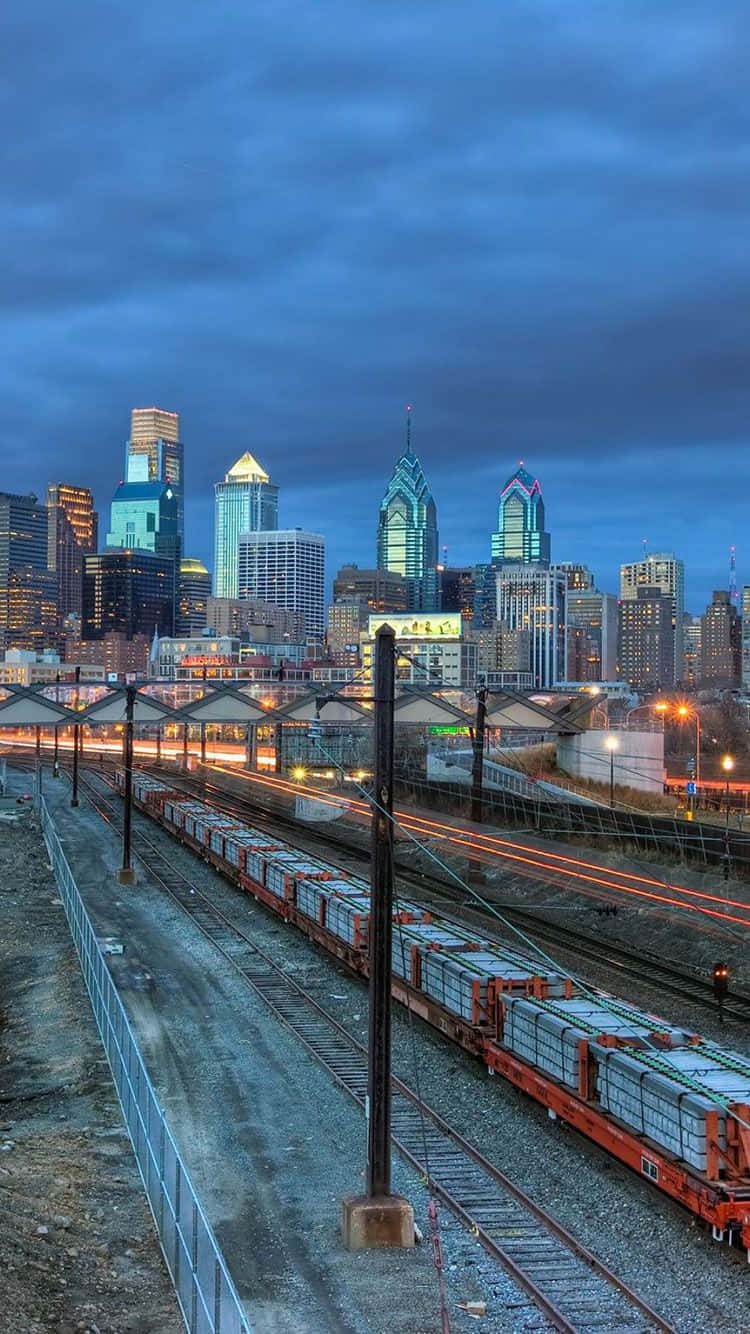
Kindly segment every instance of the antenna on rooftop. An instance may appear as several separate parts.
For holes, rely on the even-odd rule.
[[[406,406],[406,451],[407,455],[411,455],[411,416],[412,406],[410,404]]]
[[[730,601],[735,604],[739,602],[739,597],[737,585],[736,566],[736,547],[733,543],[729,549],[729,587]]]

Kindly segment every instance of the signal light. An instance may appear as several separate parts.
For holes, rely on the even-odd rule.
[[[727,964],[723,962],[718,962],[714,964],[713,973],[713,988],[715,997],[718,1002],[720,1007],[728,992],[729,981],[730,977],[730,970]]]

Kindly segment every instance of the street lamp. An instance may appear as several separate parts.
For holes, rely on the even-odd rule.
[[[610,755],[610,808],[614,810],[614,761],[615,751],[618,749],[619,743],[617,736],[610,735],[605,738],[604,744]]]
[[[726,776],[726,816],[725,821],[724,880],[727,881],[729,877],[730,855],[729,832],[729,814],[730,780],[729,776],[734,767],[734,760],[732,756],[725,754],[722,758],[721,764]]]
[[[692,718],[695,720],[696,733],[695,746],[695,777],[696,803],[699,796],[700,782],[700,756],[701,730],[700,715],[698,709],[693,710],[685,703],[672,705],[667,701],[658,701],[653,708],[664,716],[673,708],[675,714],[682,722]]]

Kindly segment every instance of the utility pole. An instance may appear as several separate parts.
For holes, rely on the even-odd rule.
[[[79,760],[79,730],[80,724],[76,723],[73,726],[73,757],[72,784],[71,807],[78,807],[79,803],[78,792]],[[80,680],[80,665],[76,665],[75,670],[75,682],[77,687]],[[74,706],[77,712],[79,700],[79,692],[76,688]]]
[[[132,783],[134,710],[136,691],[135,685],[127,685],[126,692],[125,726],[123,740],[124,776],[124,804],[123,827],[122,866],[118,874],[119,883],[135,884],[135,874],[131,866]]]
[[[205,765],[206,761],[206,724],[204,720],[200,724],[200,759],[201,765]],[[205,694],[205,690],[207,678],[207,668],[204,664],[202,673],[203,689],[203,694]]]
[[[369,934],[369,1019],[367,1195],[344,1199],[342,1223],[345,1246],[353,1250],[377,1246],[414,1246],[414,1212],[406,1200],[391,1193],[391,968],[393,901],[393,779],[394,753],[395,635],[391,627],[383,624],[376,634],[374,681],[374,805],[371,824],[371,896]]]
[[[473,753],[471,803],[471,821],[477,823],[481,823],[483,816],[483,771],[487,688],[483,684],[477,691],[477,709],[473,740]]]
[[[53,778],[59,778],[58,739],[58,726],[55,724],[54,731],[53,758],[53,767],[52,765]],[[59,706],[59,694],[60,672],[56,671],[56,678],[55,701]]]

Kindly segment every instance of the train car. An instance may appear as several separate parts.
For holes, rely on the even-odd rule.
[[[435,919],[420,906],[398,896],[394,905],[392,957],[393,993],[397,999],[485,1062],[489,1074],[499,1074],[631,1168],[710,1225],[715,1239],[738,1241],[750,1255],[750,1060],[596,989],[587,989],[530,956],[447,920]],[[203,857],[208,855],[223,873],[363,976],[367,976],[370,897],[366,882],[201,803],[184,797],[153,779],[139,780],[133,786],[134,802]]]

